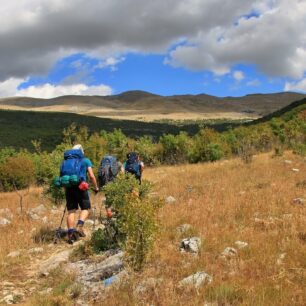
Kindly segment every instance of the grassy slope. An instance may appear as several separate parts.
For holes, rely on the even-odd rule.
[[[303,158],[287,153],[282,158],[273,158],[268,154],[257,156],[252,164],[246,165],[239,160],[222,161],[208,164],[188,165],[147,169],[144,174],[145,178],[156,182],[156,190],[161,197],[173,195],[177,201],[162,208],[160,218],[162,229],[151,260],[142,273],[134,275],[129,282],[124,282],[120,288],[107,290],[103,296],[105,300],[98,303],[108,305],[203,305],[205,301],[218,301],[220,305],[305,305],[306,301],[305,285],[306,279],[306,251],[305,236],[306,221],[305,206],[292,205],[292,199],[299,197],[306,197],[305,180],[306,164]],[[50,248],[46,245],[42,245],[45,252],[29,255],[26,250],[36,246],[31,238],[31,228],[39,229],[42,225],[39,221],[18,218],[16,214],[19,198],[15,193],[1,194],[0,208],[10,207],[15,216],[12,225],[3,228],[0,237],[0,275],[2,280],[14,282],[16,287],[21,286],[25,291],[34,286],[36,292],[44,288],[55,286],[60,280],[56,274],[44,279],[35,277],[36,259],[41,260],[61,246]],[[177,286],[179,280],[197,271],[205,271],[214,277],[213,283],[198,290],[180,290]],[[201,236],[203,244],[199,256],[181,253],[179,249],[180,239],[193,235]],[[221,252],[228,246],[234,247],[237,240],[248,242],[250,247],[238,251],[238,256],[230,260],[220,258]],[[138,295],[133,293],[138,284],[151,276],[161,281],[144,293]],[[25,201],[25,206],[34,207],[42,202],[39,189],[33,189]],[[175,228],[184,223],[192,224],[192,230],[184,235],[178,233]],[[61,214],[54,215],[49,212],[45,213],[54,227],[58,226]],[[18,249],[23,250],[20,257],[8,259],[5,255]],[[286,253],[284,260],[277,263],[279,256]],[[26,300],[30,299],[30,291],[26,291]],[[25,268],[31,263],[30,271],[26,273]],[[299,168],[300,172],[294,172],[291,168]],[[288,159],[292,160],[292,164],[284,163]],[[33,275],[27,283],[29,272]],[[33,300],[27,305],[34,305]]]

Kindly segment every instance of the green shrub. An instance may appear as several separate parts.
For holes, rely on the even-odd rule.
[[[35,180],[35,168],[33,162],[26,156],[19,154],[19,155],[8,157],[4,163],[0,167],[0,190],[5,191],[20,190],[29,187]]]

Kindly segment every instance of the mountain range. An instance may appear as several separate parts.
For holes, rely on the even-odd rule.
[[[117,95],[105,96],[63,96],[50,99],[41,99],[25,97],[0,98],[0,109],[21,110],[56,112],[66,112],[106,118],[139,120],[144,121],[150,121],[167,119],[168,120],[205,119],[256,119],[265,116],[286,106],[295,101],[305,98],[305,94],[291,92],[287,92],[268,94],[254,94],[241,97],[217,97],[204,94],[192,95],[184,95],[162,96],[135,90],[137,91],[128,91]]]

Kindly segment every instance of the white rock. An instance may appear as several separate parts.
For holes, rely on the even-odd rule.
[[[21,230],[17,232],[19,233],[17,234],[21,235],[25,232],[22,230]]]
[[[284,160],[284,163],[288,164],[292,164],[292,161],[290,160]]]
[[[46,216],[42,218],[42,222],[45,224],[49,223],[48,222],[48,217]]]
[[[29,217],[33,220],[39,220],[40,218],[37,214],[33,213],[29,214]]]
[[[29,214],[40,214],[46,212],[46,210],[47,210],[43,204],[40,205],[34,208],[29,209]]]
[[[54,269],[58,267],[60,264],[65,262],[68,261],[69,257],[69,256],[73,250],[72,247],[71,249],[65,250],[54,255],[50,257],[40,265],[40,274],[43,275],[48,275],[49,272]]]
[[[236,245],[238,249],[242,249],[247,247],[248,245],[248,243],[246,242],[240,241],[236,241],[235,244]]]
[[[17,257],[21,255],[21,252],[19,251],[14,251],[10,252],[7,256],[7,257],[13,258]]]
[[[292,203],[298,205],[304,205],[306,202],[306,200],[303,198],[296,198],[292,200]]]
[[[0,218],[0,225],[4,226],[7,225],[11,224],[11,221],[7,220],[9,219],[4,218]]]
[[[287,254],[288,253],[283,253],[281,254],[280,254],[276,262],[278,266],[279,265],[282,265],[283,264],[283,260],[284,260]]]
[[[0,215],[3,215],[7,218],[12,219],[13,217],[13,215],[10,209],[8,208],[3,208],[5,209],[0,209]]]
[[[176,199],[172,196],[168,196],[167,198],[166,196],[165,202],[168,204],[172,204],[176,202]]]
[[[13,294],[8,294],[10,295],[7,295],[3,298],[1,302],[5,302],[7,304],[14,304],[15,301],[14,298]]]
[[[213,281],[213,277],[208,274],[204,272],[198,272],[185,278],[179,282],[179,286],[181,287],[185,287],[192,286],[196,288],[198,288],[202,286],[203,285],[211,283]]]
[[[88,219],[85,221],[85,225],[90,226],[92,226],[94,223],[94,221],[90,219]]]
[[[34,254],[41,253],[45,250],[41,247],[35,247],[37,248],[32,248],[28,250],[29,255],[30,254]]]
[[[236,249],[231,247],[226,247],[222,253],[221,256],[228,257],[233,257],[237,256],[238,253]]]
[[[200,249],[201,245],[201,239],[198,237],[193,237],[189,238],[186,238],[181,241],[181,250],[193,253],[198,253]]]
[[[296,168],[292,168],[292,171],[295,172],[299,172],[300,170]]]

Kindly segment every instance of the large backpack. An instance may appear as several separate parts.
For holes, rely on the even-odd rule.
[[[77,150],[71,149],[73,150],[68,150],[64,152],[64,159],[61,165],[60,170],[60,180],[61,186],[68,187],[79,185],[80,182],[85,181],[86,181],[86,171],[82,161],[83,161],[84,155],[82,151],[81,150]]]
[[[125,172],[130,173],[136,176],[136,178],[140,180],[141,178],[140,164],[138,160],[138,156],[139,156],[136,152],[132,152],[127,155],[128,159],[126,160],[125,167]]]
[[[98,178],[100,187],[102,187],[114,180],[114,179],[117,175],[119,171],[118,161],[117,161],[116,157],[112,156],[104,156],[101,161],[100,164],[98,171]]]

